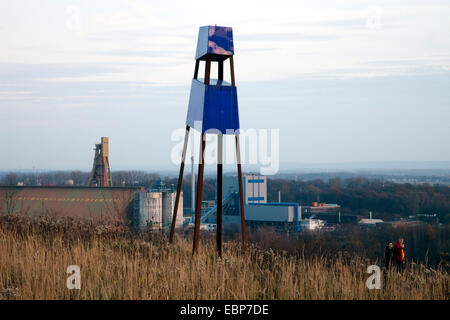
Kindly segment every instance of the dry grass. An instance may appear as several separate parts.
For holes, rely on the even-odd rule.
[[[72,219],[66,219],[57,221],[49,219],[35,219],[13,216],[2,216],[0,220],[0,298],[21,299],[449,299],[449,276],[445,270],[436,270],[414,265],[402,274],[383,274],[382,290],[367,290],[365,283],[367,278],[366,269],[373,262],[356,257],[337,255],[334,259],[319,257],[299,258],[283,253],[263,250],[251,244],[247,256],[241,255],[239,245],[234,242],[227,242],[224,246],[224,259],[217,259],[213,241],[206,239],[202,240],[198,257],[193,259],[191,255],[191,242],[178,236],[175,246],[170,247],[158,237],[135,238],[117,226],[100,226]],[[66,267],[73,264],[81,266],[81,290],[67,290],[66,285]]]

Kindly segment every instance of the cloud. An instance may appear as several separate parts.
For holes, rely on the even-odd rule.
[[[139,50],[117,49],[119,50],[111,50],[95,52],[98,54],[108,55],[112,56],[131,57],[151,57],[149,58],[161,57],[168,58],[168,57],[180,59],[192,59],[192,55],[187,54],[185,50],[184,51],[164,50],[151,50],[153,49],[147,50],[143,49]]]
[[[122,101],[128,104],[139,104],[145,101],[153,101],[155,93],[159,95],[163,93],[178,96],[185,94],[187,88],[183,86],[167,85],[163,83],[150,81],[81,81],[76,79],[83,77],[87,78],[101,74],[117,73],[121,65],[103,64],[0,64],[0,108],[7,107],[6,102],[12,102],[27,101],[27,105],[33,105],[41,107],[43,104],[60,106],[69,105],[77,105],[81,103],[87,106],[97,103],[106,103]]]
[[[236,40],[251,41],[292,41],[292,40],[296,41],[301,40],[316,41],[320,41],[333,40],[341,37],[338,35],[323,35],[311,33],[301,33],[273,33],[251,34],[244,34],[236,35],[235,38]]]
[[[367,29],[369,20],[371,18],[369,14],[356,18],[340,19],[319,20],[311,23],[311,25],[316,26],[331,28],[334,30],[337,28],[354,29]],[[390,28],[396,28],[401,26],[400,22],[391,17],[384,15],[380,15],[379,20],[380,25],[383,29]]]
[[[249,52],[255,52],[272,51],[277,50],[280,48],[272,47],[260,47],[256,48],[243,48],[238,51],[244,53]]]
[[[439,64],[444,65],[450,65],[450,54],[449,56],[435,57],[423,58],[409,59],[387,60],[368,61],[364,64],[375,66],[389,66],[387,67],[395,66],[393,67],[402,66],[411,66]]]
[[[54,63],[46,64],[14,64],[0,63],[0,83],[10,83],[31,81],[49,79],[63,77],[79,77],[96,75],[101,74],[113,73],[119,70],[120,66],[109,64],[85,64],[87,63],[80,64],[76,63],[68,64],[58,64]]]

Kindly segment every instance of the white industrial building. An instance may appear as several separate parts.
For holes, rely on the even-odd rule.
[[[373,219],[372,216],[372,212],[369,212],[369,217],[368,219],[364,218],[359,221],[358,224],[364,226],[376,226],[374,225],[379,224],[383,223],[383,220],[381,219]]]
[[[381,219],[373,219],[369,218],[371,219],[362,219],[358,222],[360,225],[364,225],[367,226],[379,224],[385,222]]]
[[[170,229],[171,227],[176,195],[176,191],[172,188],[165,188],[164,184],[160,181],[156,188],[141,192],[135,194],[135,219],[138,229]],[[183,193],[181,193],[178,208],[176,224],[176,228],[179,228],[183,226]]]
[[[259,175],[249,174],[243,176],[244,207],[246,224],[251,225],[265,224],[289,226],[294,229],[298,229],[301,218],[301,214],[298,203],[267,202],[267,177]],[[239,193],[237,176],[224,176],[223,181],[223,188],[224,198],[223,203],[224,207],[223,212],[223,225],[234,224],[240,225],[241,221],[238,191]],[[216,222],[216,207],[214,206],[205,210],[202,214],[201,222],[209,224]]]
[[[300,227],[302,231],[313,231],[322,229],[325,225],[325,221],[318,219],[303,219],[300,224]]]

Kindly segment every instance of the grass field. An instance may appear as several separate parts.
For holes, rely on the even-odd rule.
[[[383,272],[380,290],[369,290],[366,286],[367,275],[366,270],[369,265],[381,263],[349,255],[337,255],[333,258],[317,256],[303,257],[301,253],[294,255],[262,249],[254,244],[249,244],[249,250],[245,256],[240,253],[239,243],[228,241],[224,244],[224,259],[217,258],[213,239],[203,238],[197,258],[192,258],[190,238],[186,239],[178,235],[174,246],[168,246],[167,241],[159,235],[150,234],[140,237],[133,236],[118,225],[97,225],[73,219],[54,220],[45,218],[31,218],[11,216],[0,216],[0,298],[5,299],[449,299],[449,274],[441,268],[434,269],[414,264],[401,274]],[[66,286],[68,265],[78,265],[81,269],[81,290],[69,290]]]

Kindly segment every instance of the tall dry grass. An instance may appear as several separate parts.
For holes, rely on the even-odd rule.
[[[381,290],[368,290],[365,283],[368,276],[365,272],[368,266],[376,262],[353,256],[338,255],[334,258],[314,257],[295,257],[282,252],[262,249],[252,243],[246,255],[242,256],[238,243],[231,241],[224,244],[223,260],[217,257],[212,239],[202,239],[199,254],[194,260],[191,255],[191,242],[178,235],[174,246],[168,246],[166,240],[158,236],[135,237],[119,226],[103,226],[75,219],[54,220],[45,218],[33,219],[16,216],[1,216],[0,221],[0,297],[14,299],[449,299],[449,276],[445,270],[436,270],[419,265],[410,266],[404,273],[383,273]],[[66,270],[68,265],[79,265],[81,269],[81,290],[68,290],[66,286]]]

